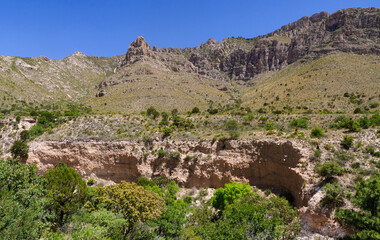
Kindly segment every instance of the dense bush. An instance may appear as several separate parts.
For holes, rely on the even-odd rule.
[[[344,148],[348,150],[349,149],[352,147],[353,141],[354,140],[352,136],[344,135],[343,140],[342,139],[341,144],[343,147]]]
[[[308,120],[305,118],[302,118],[298,119],[294,119],[290,122],[289,127],[294,128],[300,128],[307,129],[308,127]]]
[[[211,202],[214,208],[218,209],[222,211],[224,210],[227,205],[232,204],[235,200],[240,198],[246,195],[251,192],[251,188],[249,184],[245,183],[243,184],[239,184],[235,182],[233,182],[225,184],[224,188],[218,188],[215,192],[214,196],[211,198]]]
[[[338,209],[335,213],[336,218],[343,224],[353,227],[355,230],[355,234],[353,235],[353,239],[380,239],[380,177],[378,172],[377,175],[372,175],[369,179],[358,182],[356,186],[356,192],[352,200],[355,205],[360,208],[359,210],[347,209]]]
[[[317,167],[316,166],[315,170],[321,177],[325,177],[328,181],[333,179],[335,176],[339,176],[343,174],[343,170],[338,163],[330,161],[327,162]]]
[[[325,194],[325,195],[322,199],[322,205],[328,207],[332,208],[343,205],[344,201],[344,189],[341,187],[340,187],[338,183],[327,183],[322,189]]]
[[[324,134],[323,129],[317,126],[315,126],[311,131],[311,135],[309,135],[313,138],[320,138],[324,136]]]
[[[62,226],[65,221],[76,211],[83,205],[85,201],[85,197],[87,193],[87,187],[86,183],[77,172],[73,169],[68,167],[63,163],[59,163],[52,169],[45,173],[44,177],[46,180],[47,197],[50,201],[48,209],[54,213],[56,217],[56,222],[58,226]]]
[[[28,158],[29,147],[28,146],[25,142],[19,141],[15,141],[11,147],[10,150],[11,153],[13,158],[20,158],[24,159]]]

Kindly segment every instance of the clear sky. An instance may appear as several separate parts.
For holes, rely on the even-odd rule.
[[[226,37],[239,36],[249,38],[268,33],[304,16],[310,16],[317,12],[326,11],[332,13],[342,8],[359,7],[380,7],[380,0],[228,0],[132,0],[16,0],[0,0],[0,55],[31,57],[46,56],[50,58],[60,59],[78,51],[83,51],[86,55],[97,56],[111,56],[125,53],[130,43],[139,36],[144,36],[151,46],[155,45],[159,47],[194,47],[210,38],[214,38],[219,41]]]

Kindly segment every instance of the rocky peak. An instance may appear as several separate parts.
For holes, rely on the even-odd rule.
[[[146,56],[150,56],[152,55],[152,51],[149,45],[142,36],[139,36],[136,40],[131,43],[127,51],[126,56],[121,65],[123,66],[130,63],[133,63],[139,60],[143,57]]]
[[[79,51],[77,51],[72,55],[74,56],[85,57],[87,56],[83,53]]]
[[[144,37],[140,36],[138,37],[137,38],[137,39],[130,44],[130,48],[131,47],[146,49],[150,49],[150,47],[148,43],[146,42]]]

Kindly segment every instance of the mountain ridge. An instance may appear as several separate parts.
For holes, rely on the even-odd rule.
[[[49,101],[81,101],[98,110],[109,112],[137,112],[151,105],[155,105],[162,111],[177,107],[182,110],[188,110],[195,106],[206,108],[218,105],[232,104],[236,100],[241,98],[246,99],[243,92],[248,91],[256,84],[254,79],[260,75],[270,72],[277,72],[297,62],[308,63],[328,54],[350,54],[380,56],[380,10],[376,8],[352,8],[340,10],[332,14],[325,12],[317,13],[309,17],[304,17],[266,35],[250,39],[240,38],[226,38],[221,42],[211,39],[193,48],[163,48],[151,47],[142,36],[131,43],[125,55],[110,57],[94,57],[78,52],[60,60],[53,60],[45,57],[27,58],[0,56],[0,80],[3,87],[0,94],[3,99],[3,107],[8,107],[18,101],[34,102],[39,103]],[[379,66],[375,57],[375,65]]]

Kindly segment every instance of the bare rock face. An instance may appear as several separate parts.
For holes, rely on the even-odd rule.
[[[142,36],[131,43],[124,60],[122,66],[149,58],[161,62],[164,67],[176,72],[183,71],[197,73],[205,77],[225,81],[232,79],[247,80],[263,72],[280,70],[287,65],[302,59],[313,59],[330,52],[340,51],[361,54],[375,54],[380,55],[380,45],[377,40],[380,33],[380,10],[376,8],[355,8],[341,10],[332,14],[325,12],[317,13],[309,17],[303,17],[297,21],[284,26],[277,30],[264,36],[252,39],[234,38],[228,38],[220,42],[211,39],[197,47],[182,49],[169,48],[160,50],[154,46],[152,51],[149,45]]]
[[[31,142],[28,163],[36,163],[41,173],[45,172],[56,164],[62,162],[73,168],[86,178],[93,177],[115,182],[126,181],[136,181],[139,176],[165,176],[176,181],[180,186],[189,188],[196,187],[205,187],[218,188],[231,181],[247,182],[254,186],[261,188],[270,188],[274,192],[290,195],[295,205],[300,208],[301,223],[303,227],[309,231],[316,232],[326,235],[336,237],[345,235],[346,231],[337,224],[330,215],[317,207],[320,200],[321,191],[315,191],[313,184],[313,167],[308,158],[309,152],[301,147],[295,142],[279,140],[244,140],[211,142],[207,141],[156,141],[151,143],[119,142]],[[149,153],[163,147],[167,153],[167,157],[158,157]],[[174,151],[179,152],[181,157],[171,158],[169,153]],[[302,163],[309,162],[309,168],[302,167]]]
[[[139,176],[153,177],[158,176],[165,176],[176,181],[180,186],[188,188],[196,187],[209,188],[218,188],[231,181],[246,182],[253,186],[261,188],[269,188],[274,192],[290,196],[291,200],[300,210],[301,224],[305,230],[333,237],[340,237],[347,234],[347,230],[339,226],[330,212],[324,210],[319,207],[323,193],[314,187],[313,163],[309,161],[309,151],[295,141],[273,140],[243,140],[210,142],[206,141],[165,141],[156,140],[148,143],[120,142],[31,142],[28,163],[33,163],[37,165],[41,173],[45,172],[56,164],[62,162],[73,168],[86,178],[93,177],[113,182],[128,181],[136,181]],[[158,157],[150,153],[163,147],[167,153],[167,157]],[[170,157],[170,152],[180,152],[180,157],[176,158]],[[306,168],[304,163],[308,163]]]
[[[136,40],[131,43],[126,54],[124,61],[122,62],[122,66],[128,64],[128,63],[132,63],[138,61],[141,57],[142,56],[151,56],[152,51],[149,45],[142,36],[139,36]]]

